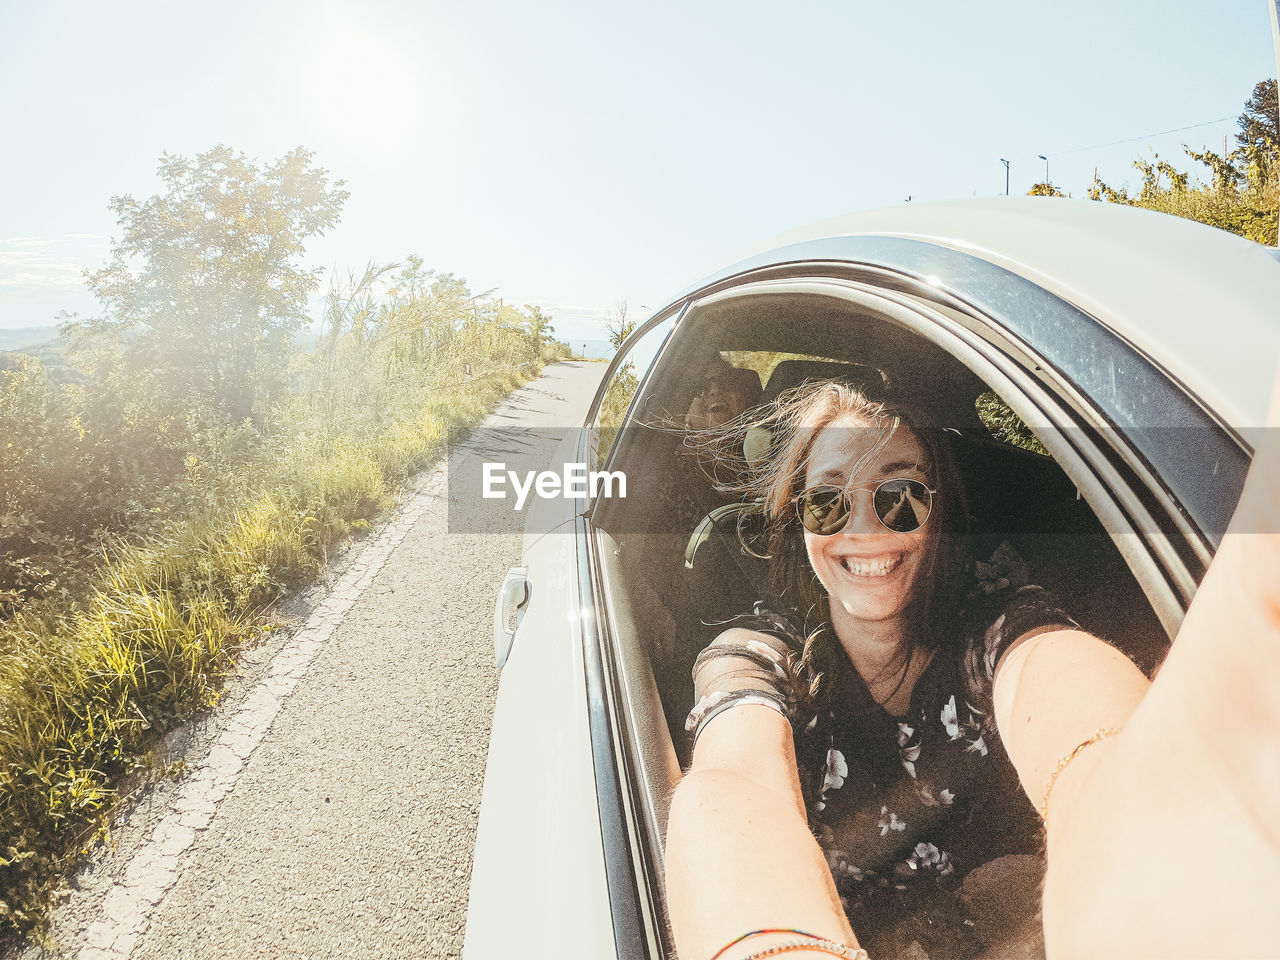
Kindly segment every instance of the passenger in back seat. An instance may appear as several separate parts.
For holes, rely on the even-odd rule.
[[[752,369],[735,367],[717,356],[703,374],[701,388],[694,398],[685,418],[685,426],[689,429],[697,430],[721,426],[739,416],[756,403],[763,391],[759,374]]]
[[[660,520],[666,532],[687,535],[709,510],[725,502],[727,498],[716,491],[712,477],[714,463],[706,456],[706,448],[696,442],[697,431],[720,428],[733,421],[755,404],[762,391],[759,376],[754,370],[732,366],[717,355],[704,372],[700,386],[682,420],[674,460],[655,500],[660,507]]]
[[[700,591],[692,588],[684,569],[684,552],[690,534],[708,513],[729,500],[715,489],[711,472],[713,465],[703,447],[685,441],[695,439],[697,431],[719,428],[741,416],[756,403],[762,390],[759,376],[754,370],[735,367],[716,355],[703,374],[700,386],[684,417],[671,467],[654,501],[653,520],[661,547],[652,560],[661,573],[653,579],[666,584],[665,599],[674,619],[672,633],[653,637],[654,669],[660,677],[666,715],[671,719],[674,733],[693,696],[690,670],[699,646],[689,640],[708,628],[701,622],[710,612],[696,599]]]

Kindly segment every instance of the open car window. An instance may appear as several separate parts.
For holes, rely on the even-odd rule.
[[[644,394],[624,425],[616,411],[630,404],[640,385],[619,367],[598,419],[609,430],[610,468],[626,470],[630,492],[626,502],[609,502],[592,517],[599,537],[608,539],[601,564],[620,661],[629,732],[640,778],[636,788],[653,826],[654,862],[660,863],[666,800],[689,756],[690,740],[684,723],[694,702],[692,671],[699,653],[739,614],[749,613],[757,603],[786,604],[770,577],[770,562],[740,519],[739,498],[716,487],[709,466],[689,444],[682,416],[698,399],[708,370],[726,365],[758,375],[758,404],[769,404],[786,390],[815,379],[840,379],[874,398],[923,410],[951,444],[971,516],[970,548],[975,567],[987,576],[1047,587],[1083,628],[1112,641],[1149,673],[1159,666],[1170,639],[1117,543],[1118,532],[1107,527],[1013,407],[1026,404],[997,391],[960,356],[885,314],[817,292],[732,298],[689,310],[643,388]],[[904,906],[898,927],[874,934],[887,944],[935,921],[956,924],[955,937],[966,937],[962,912],[940,919],[930,906]],[[1134,611],[1123,624],[1114,621],[1117,608]],[[1019,867],[1035,873],[1034,850]]]
[[[625,347],[606,383],[592,426],[591,461],[593,470],[607,463],[619,432],[643,377],[647,374],[663,344],[675,325],[679,313],[673,313],[669,318],[657,324]]]

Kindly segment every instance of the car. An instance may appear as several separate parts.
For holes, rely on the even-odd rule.
[[[554,459],[626,474],[627,496],[536,500],[529,508],[522,561],[501,586],[493,630],[501,674],[473,863],[464,957],[674,957],[663,901],[664,830],[669,801],[689,752],[682,723],[690,705],[689,665],[723,619],[751,602],[764,561],[752,554],[731,497],[718,504],[709,480],[681,459],[683,416],[699,394],[703,372],[723,361],[759,373],[763,402],[806,380],[837,377],[923,410],[950,436],[971,504],[975,555],[1010,544],[1034,581],[1056,590],[1085,628],[1112,635],[1117,610],[1127,611],[1119,646],[1148,673],[1160,663],[1233,514],[1251,459],[1280,356],[1280,263],[1277,251],[1189,221],[1119,205],[1039,197],[909,205],[830,220],[781,238],[687,289],[640,326],[613,358],[583,426],[568,433]]]

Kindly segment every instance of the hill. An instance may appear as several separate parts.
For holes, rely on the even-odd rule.
[[[26,350],[30,348],[41,346],[55,342],[59,338],[58,328],[53,325],[43,327],[29,327],[9,329],[0,329],[0,351]]]

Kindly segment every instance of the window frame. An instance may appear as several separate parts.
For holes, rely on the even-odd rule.
[[[622,437],[648,393],[655,372],[662,370],[675,332],[698,308],[718,300],[749,296],[765,283],[781,283],[793,289],[807,284],[822,296],[838,289],[857,292],[859,300],[893,305],[897,318],[886,318],[935,344],[986,381],[1027,424],[1079,429],[1088,442],[1050,446],[1054,459],[1089,496],[1091,508],[1114,511],[1114,522],[1125,523],[1125,510],[1112,493],[1133,495],[1130,484],[1143,482],[1146,471],[1124,470],[1131,456],[1117,458],[1099,438],[1100,417],[1077,388],[1056,372],[1051,363],[974,304],[940,290],[938,284],[869,265],[819,262],[766,267],[711,284],[662,311],[633,334],[637,339],[675,315],[676,322],[641,378],[618,433]],[[631,916],[643,922],[646,956],[670,956],[672,948],[661,915],[665,892],[661,870],[665,837],[653,824],[661,822],[668,797],[654,798],[655,788],[666,792],[669,786],[639,780],[640,730],[621,662],[620,644],[636,639],[616,636],[617,590],[627,584],[614,584],[601,554],[618,546],[593,524],[589,514],[579,518],[579,562],[583,589],[591,592],[592,636],[583,641],[596,649],[598,671],[588,681],[593,707],[605,711],[618,792],[618,813],[625,811],[626,837],[615,836],[630,863],[630,889],[635,899]],[[1179,564],[1187,551],[1151,549],[1145,538],[1112,535],[1113,542],[1131,541],[1121,552],[1169,635],[1174,634],[1196,583],[1195,562],[1170,576],[1169,564]],[[587,422],[594,423],[606,387],[602,383]],[[630,353],[625,343],[606,375],[606,380]],[[605,466],[612,467],[622,444],[614,443]],[[1212,546],[1203,542],[1193,556],[1211,555]],[[1156,503],[1169,495],[1158,485],[1153,491]],[[1127,504],[1127,508],[1143,514],[1142,502]],[[1179,390],[1177,383],[1167,381],[1168,390]]]

